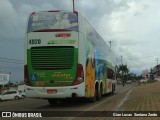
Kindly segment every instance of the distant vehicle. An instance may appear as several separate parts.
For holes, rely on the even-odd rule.
[[[126,81],[127,84],[131,84],[132,82],[133,81],[130,80]]]
[[[147,82],[147,80],[143,79],[141,79],[140,82],[143,83]]]
[[[160,81],[160,78],[156,77],[155,80]]]
[[[118,84],[122,84],[122,81],[118,81]]]
[[[25,91],[19,91],[20,94],[22,99],[26,98],[25,97]]]
[[[126,82],[123,80],[122,83],[123,87],[124,86]]]
[[[7,92],[6,92],[0,95],[0,101],[7,100],[13,100],[11,99],[15,100],[18,100],[23,97],[22,96],[18,91],[9,91]]]

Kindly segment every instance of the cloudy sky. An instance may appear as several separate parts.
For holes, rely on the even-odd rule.
[[[82,13],[91,23],[95,27],[99,33],[105,40],[108,44],[112,40],[112,48],[116,54],[117,60],[117,64],[121,64],[121,55],[123,64],[127,64],[133,72],[140,74],[144,70],[149,69],[156,65],[157,63],[156,59],[158,58],[160,63],[160,51],[159,47],[160,43],[160,11],[159,7],[160,3],[160,0],[75,0],[75,6],[76,10]],[[23,74],[24,52],[24,39],[27,20],[28,15],[33,11],[56,10],[72,10],[72,0],[1,0],[0,7],[0,72],[7,73],[11,73],[11,81],[15,81],[14,82],[23,80]]]

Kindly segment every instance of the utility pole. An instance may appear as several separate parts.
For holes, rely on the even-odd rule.
[[[121,55],[121,66],[123,64],[122,57]]]
[[[158,64],[159,59],[158,58],[156,59],[157,63],[157,68],[158,72],[157,70],[157,75],[160,76],[159,67],[159,62]]]
[[[75,7],[74,0],[72,0],[73,4],[73,13],[75,11]]]
[[[158,63],[159,59],[157,58],[156,57],[157,65],[158,67]]]
[[[113,41],[109,41],[110,47],[111,49],[111,45]]]

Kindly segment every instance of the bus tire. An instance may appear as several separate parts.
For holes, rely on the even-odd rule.
[[[98,90],[97,100],[100,100],[102,97],[102,83],[100,86],[99,92]]]
[[[114,94],[115,89],[115,85],[113,83],[112,87],[112,91],[111,94]]]
[[[48,102],[50,105],[57,104],[57,100],[53,99],[48,99]]]
[[[90,102],[94,103],[97,99],[98,93],[98,89],[97,85],[95,86],[94,97],[90,98],[89,97],[89,102]]]

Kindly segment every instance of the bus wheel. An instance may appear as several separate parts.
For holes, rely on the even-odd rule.
[[[113,83],[112,87],[112,91],[111,94],[114,94],[115,89],[115,85]]]
[[[57,104],[57,100],[53,99],[48,99],[48,102],[50,105]]]
[[[101,83],[100,90],[98,92],[97,100],[100,100],[102,97],[102,85]]]

